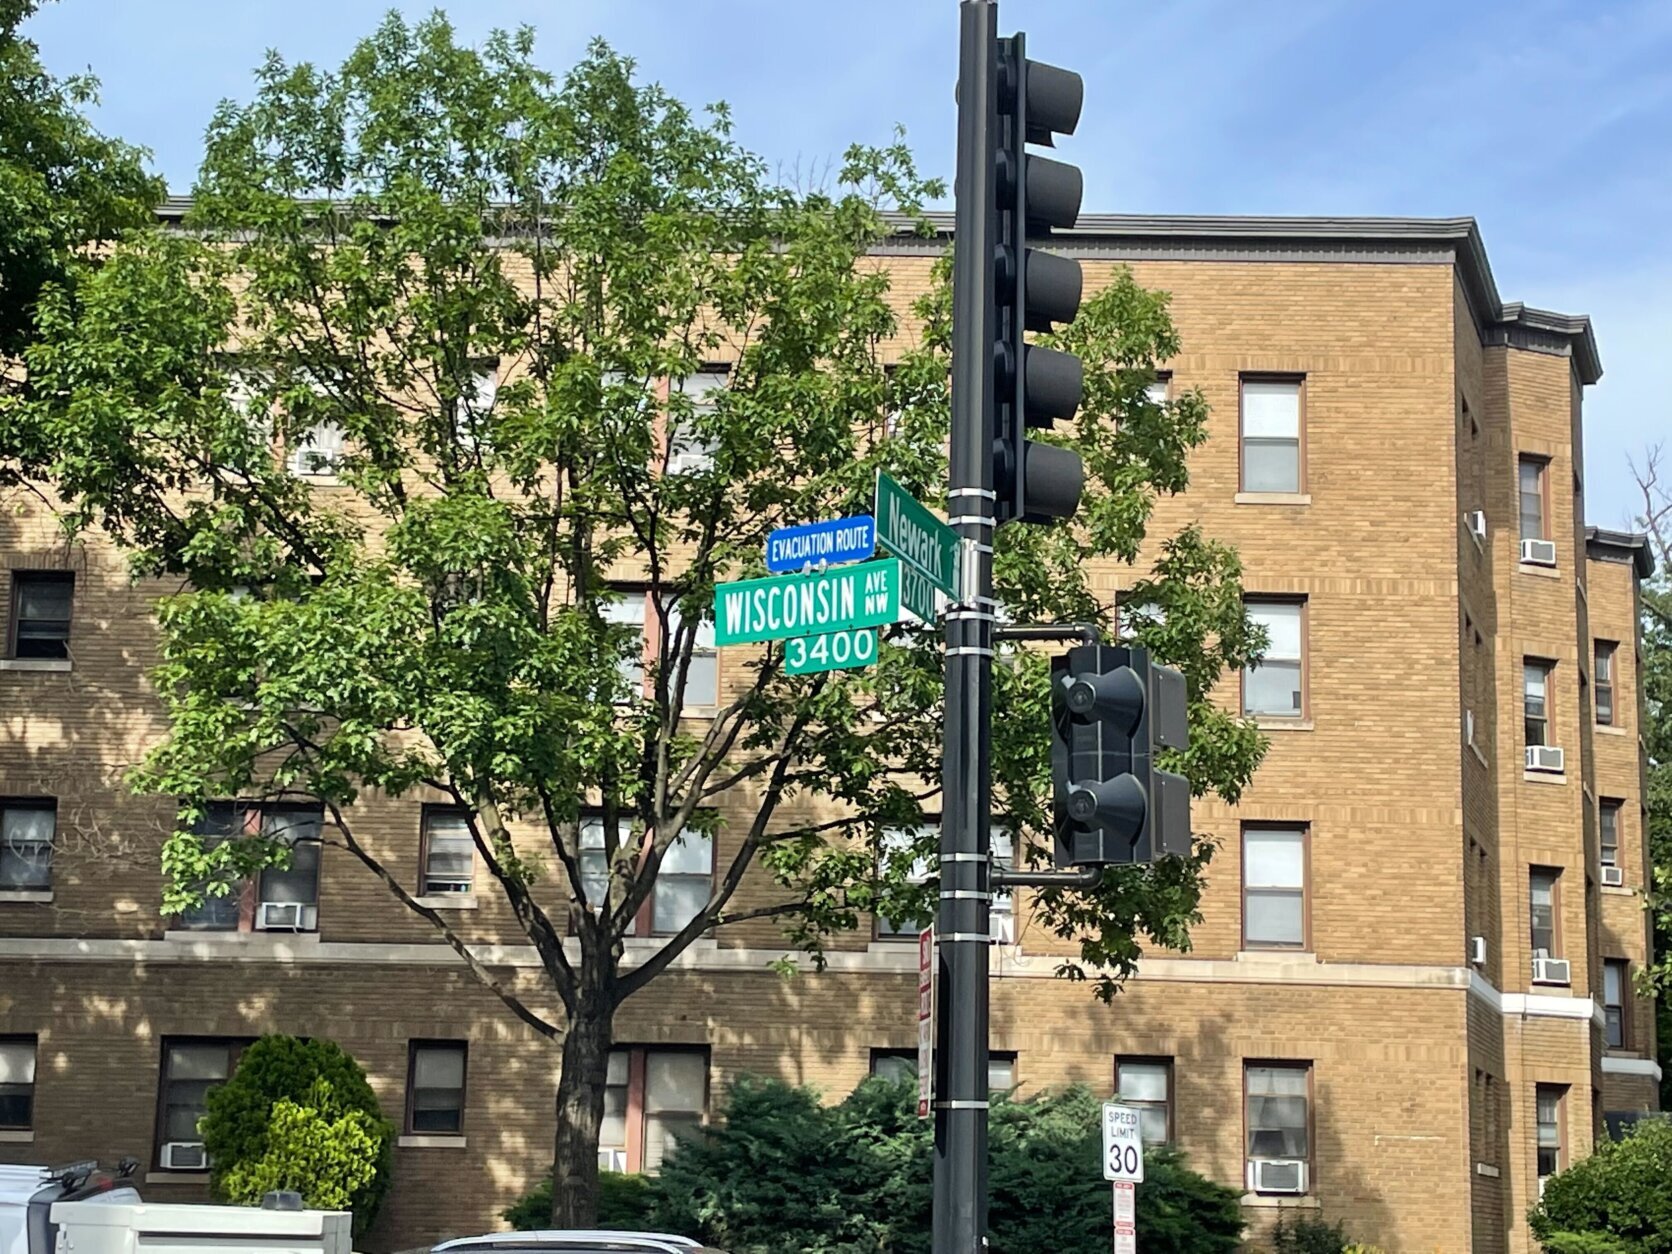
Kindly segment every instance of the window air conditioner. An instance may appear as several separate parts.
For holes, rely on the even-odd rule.
[[[205,1170],[208,1165],[203,1142],[168,1142],[162,1146],[161,1165],[165,1170]]]
[[[1476,966],[1485,966],[1487,959],[1487,953],[1486,938],[1482,935],[1475,935],[1470,938],[1470,962]]]
[[[1545,957],[1534,957],[1532,961],[1532,979],[1533,983],[1566,985],[1570,984],[1571,966],[1569,960]]]
[[[994,911],[990,916],[990,931],[995,944],[1011,945],[1016,943],[1015,917],[1012,913]]]
[[[600,1148],[598,1152],[599,1170],[623,1173],[627,1172],[627,1157],[625,1148]]]
[[[262,902],[258,909],[257,928],[264,931],[311,931],[317,926],[317,907],[301,903],[285,902]]]
[[[1601,868],[1601,882],[1603,886],[1623,887],[1623,867],[1604,864]]]
[[[1556,545],[1553,540],[1535,539],[1523,539],[1521,543],[1521,562],[1552,567],[1556,566]]]
[[[1555,773],[1562,773],[1564,769],[1564,753],[1561,747],[1541,745],[1528,745],[1525,751],[1525,765],[1527,770]]]
[[[1306,1164],[1303,1160],[1281,1159],[1251,1159],[1248,1165],[1249,1187],[1253,1192],[1262,1193],[1300,1194],[1306,1191]]]
[[[1471,533],[1477,538],[1484,539],[1487,534],[1487,523],[1484,511],[1476,510],[1468,513],[1466,517],[1468,527]]]

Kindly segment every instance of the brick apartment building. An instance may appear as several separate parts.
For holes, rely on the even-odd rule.
[[[1651,560],[1642,538],[1587,528],[1582,513],[1581,396],[1601,371],[1589,322],[1500,301],[1472,220],[1087,217],[1063,248],[1085,260],[1090,282],[1124,262],[1145,285],[1169,290],[1184,346],[1166,386],[1202,388],[1214,414],[1186,496],[1160,504],[1157,535],[1192,519],[1240,548],[1251,609],[1272,636],[1266,663],[1220,693],[1260,717],[1272,749],[1239,807],[1197,803],[1196,826],[1220,843],[1190,954],[1152,956],[1110,1007],[1052,976],[1060,943],[1029,926],[1025,898],[1003,924],[992,993],[994,1084],[1027,1092],[1078,1080],[1147,1105],[1149,1134],[1176,1142],[1211,1176],[1241,1186],[1256,1230],[1285,1210],[1317,1210],[1389,1251],[1528,1251],[1525,1216],[1546,1174],[1587,1153],[1609,1116],[1656,1107],[1654,1016],[1631,985],[1648,956],[1637,597]],[[330,849],[191,919],[160,919],[156,847],[173,814],[120,788],[120,774],[162,730],[144,675],[155,645],[145,588],[100,544],[67,550],[44,515],[12,502],[0,516],[0,603],[9,609],[0,683],[0,1158],[25,1162],[137,1153],[153,1198],[193,1199],[205,1189],[194,1119],[244,1041],[269,1030],[333,1037],[360,1058],[402,1132],[392,1193],[369,1250],[487,1229],[549,1160],[557,1050],[515,1021],[371,875]],[[834,942],[828,973],[783,980],[766,966],[785,951],[769,922],[698,944],[620,1014],[606,1142],[614,1166],[653,1169],[671,1129],[702,1118],[730,1076],[765,1072],[841,1095],[870,1070],[903,1066],[915,1042],[915,945],[884,922]],[[502,902],[474,891],[469,853],[443,809],[368,800],[365,836],[512,981],[535,988],[537,970]],[[902,295],[921,288],[940,241],[905,239],[884,249]],[[316,815],[229,807],[219,821],[311,824]],[[712,868],[698,852],[668,893],[700,891]],[[718,691],[737,661],[727,649],[712,664]],[[1111,566],[1100,582],[1111,595],[1132,572]]]

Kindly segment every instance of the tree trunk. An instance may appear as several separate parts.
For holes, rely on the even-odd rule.
[[[551,1220],[554,1229],[591,1229],[597,1226],[599,1177],[598,1150],[613,1029],[613,1010],[601,999],[595,1003],[582,1000],[569,1020],[563,1044],[562,1068],[557,1093]]]

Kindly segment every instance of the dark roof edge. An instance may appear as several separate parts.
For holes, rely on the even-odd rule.
[[[1598,382],[1603,371],[1590,318],[1556,313],[1501,301],[1474,217],[1436,218],[1384,217],[1201,215],[1141,215],[1081,213],[1075,229],[1054,234],[1064,244],[1150,243],[1168,238],[1229,245],[1272,244],[1290,250],[1309,243],[1324,246],[1348,244],[1433,245],[1451,248],[1462,286],[1484,342],[1495,330],[1499,341],[1518,342],[1514,332],[1532,332],[1563,343],[1583,384]],[[191,196],[170,195],[157,208],[159,218],[177,222],[191,208]],[[923,215],[939,239],[950,239],[955,215],[939,210]],[[890,215],[902,237],[915,233],[916,221],[901,215]]]
[[[1625,532],[1587,526],[1585,534],[1588,554],[1595,548],[1598,557],[1627,558],[1633,564],[1639,579],[1647,579],[1654,573],[1655,559],[1646,534],[1638,532]]]

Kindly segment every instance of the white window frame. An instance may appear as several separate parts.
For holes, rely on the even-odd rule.
[[[883,858],[891,858],[908,850],[928,832],[938,832],[938,825],[924,824],[915,828],[884,828],[881,840]],[[875,938],[881,941],[896,941],[915,940],[923,928],[932,922],[932,915],[928,922],[891,920],[879,913],[875,917]],[[922,885],[934,876],[928,857],[914,857],[906,882],[912,885]]]
[[[287,458],[290,473],[299,477],[315,479],[335,478],[344,454],[346,435],[339,423],[322,421],[299,433]]]
[[[1250,619],[1267,630],[1269,648],[1260,660],[1246,668],[1242,674],[1242,714],[1249,718],[1301,720],[1305,718],[1308,705],[1306,656],[1307,652],[1308,606],[1306,601],[1293,598],[1250,596],[1245,599],[1245,609]],[[1251,698],[1251,682],[1257,673],[1266,668],[1282,668],[1286,674],[1292,668],[1295,678],[1294,692],[1298,695],[1298,705],[1290,709],[1257,709]],[[1295,653],[1278,652],[1277,633],[1272,627],[1290,612],[1294,614]]]
[[[674,414],[670,408],[667,425],[667,474],[676,475],[709,470],[713,467],[714,453],[720,445],[716,436],[698,436],[694,433],[680,433]],[[693,415],[706,415],[713,412],[716,403],[708,397],[712,393],[724,390],[728,385],[731,370],[728,366],[712,365],[674,381],[670,390],[690,395]]]
[[[20,874],[18,878],[0,881],[0,892],[50,892],[53,885],[53,864],[55,855],[57,806],[55,799],[41,798],[0,798],[0,860],[13,867],[20,867],[33,874]],[[26,836],[24,815],[43,815],[49,815],[47,837]],[[28,824],[32,827],[39,822],[37,817]]]

